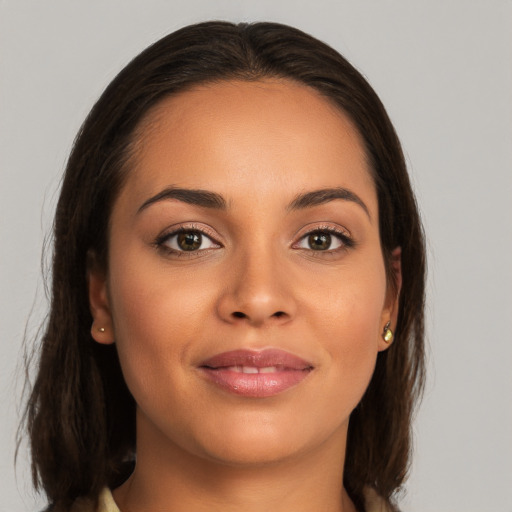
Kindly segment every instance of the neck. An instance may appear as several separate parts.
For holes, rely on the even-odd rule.
[[[163,510],[167,512],[210,512],[218,510],[225,512],[262,512],[270,509],[274,512],[302,512],[316,510],[327,512],[355,512],[354,506],[342,486],[346,435],[346,428],[341,432],[336,432],[323,444],[283,460],[250,464],[232,464],[193,454],[170,442],[168,438],[146,434],[142,425],[138,425],[137,450],[137,463],[133,474],[122,486],[114,491],[114,497],[122,512],[135,512]]]

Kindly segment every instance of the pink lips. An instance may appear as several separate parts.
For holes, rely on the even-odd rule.
[[[311,364],[296,356],[284,351],[276,349],[269,349],[261,351],[236,350],[219,354],[208,359],[199,366],[202,372],[214,383],[222,388],[235,394],[248,397],[261,398],[275,395],[286,390],[302,381],[310,372],[314,368]]]

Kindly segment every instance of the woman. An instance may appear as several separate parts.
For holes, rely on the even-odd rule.
[[[51,310],[43,339],[38,374],[27,410],[35,483],[45,490],[54,510],[120,511],[285,510],[359,511],[396,510],[395,496],[406,476],[409,459],[411,414],[423,382],[424,247],[421,226],[399,142],[380,100],[359,73],[333,49],[296,29],[271,23],[239,24],[212,22],[186,27],[160,40],[137,57],[110,84],[85,121],[68,162],[55,219]]]

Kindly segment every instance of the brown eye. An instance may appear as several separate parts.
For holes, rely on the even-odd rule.
[[[332,254],[339,250],[353,247],[354,243],[349,234],[337,230],[329,227],[317,229],[305,234],[294,246],[295,248],[302,249],[319,253],[324,252],[327,254]]]
[[[308,236],[308,246],[312,249],[318,251],[328,250],[331,246],[331,236],[329,233],[321,232],[316,232],[318,233],[313,233]]]
[[[198,230],[192,229],[180,229],[179,231],[161,236],[156,242],[157,246],[164,248],[173,253],[196,252],[219,247],[220,246],[207,235]]]
[[[184,251],[193,251],[198,249],[201,247],[202,239],[202,235],[198,232],[182,232],[177,235],[177,243],[180,249]]]

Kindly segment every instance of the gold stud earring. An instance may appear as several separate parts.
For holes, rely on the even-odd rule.
[[[389,320],[384,327],[382,336],[384,340],[387,344],[391,344],[393,340],[394,336],[393,332],[390,328],[391,323]]]
[[[99,329],[98,327],[98,331],[102,333],[106,332],[105,331],[105,328],[104,327],[100,327]]]

